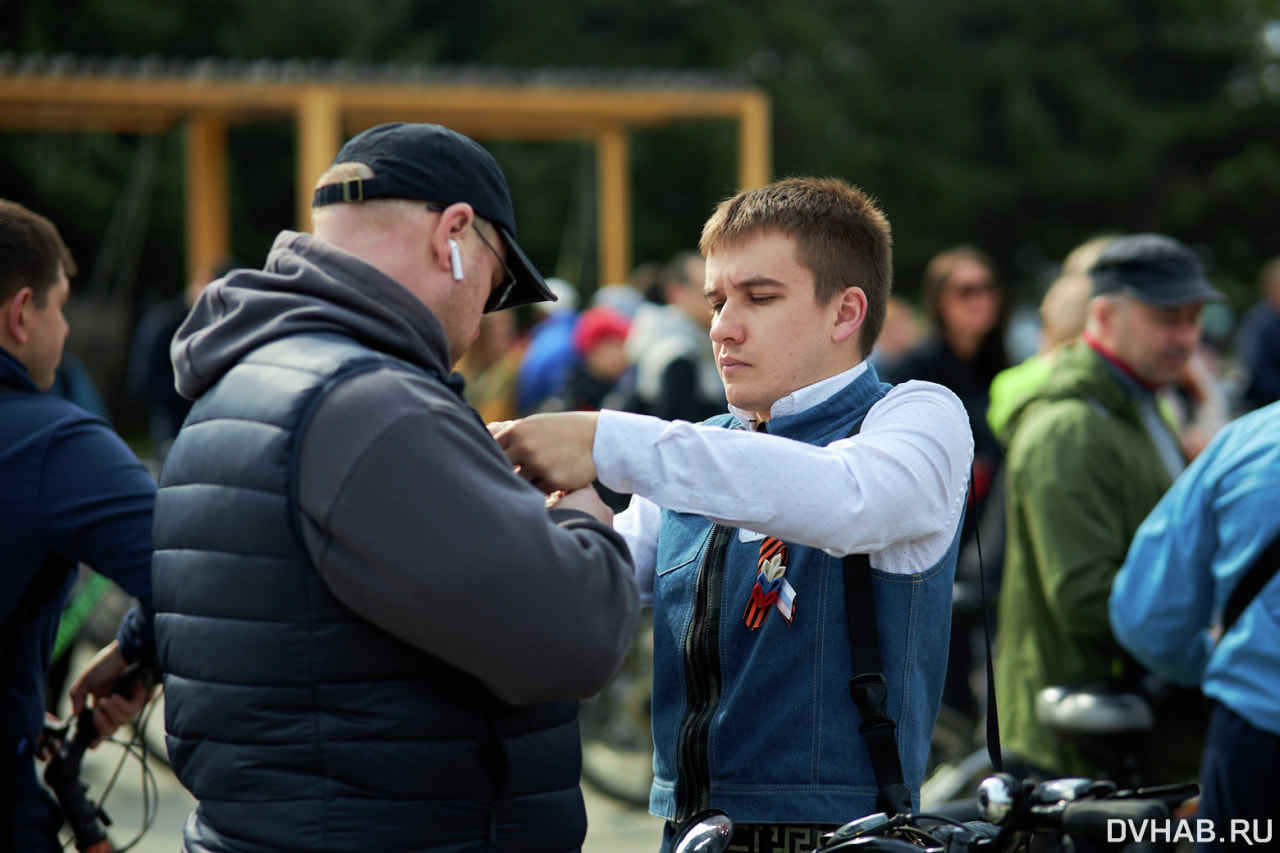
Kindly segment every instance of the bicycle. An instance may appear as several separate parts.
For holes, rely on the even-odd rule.
[[[984,780],[977,795],[978,821],[960,822],[945,816],[926,813],[892,815],[878,812],[850,822],[825,836],[812,853],[989,853],[1016,853],[1035,848],[1036,840],[1068,838],[1100,842],[1112,842],[1116,822],[1129,827],[1170,820],[1171,809],[1194,793],[1186,788],[1121,789],[1109,780],[1081,779],[1055,779],[1037,783],[998,773]],[[732,820],[722,812],[710,811],[695,815],[678,833],[673,849],[676,853],[721,853],[728,848],[732,835]]]
[[[643,608],[630,647],[619,670],[609,684],[598,696],[580,703],[580,723],[583,779],[599,791],[624,803],[639,808],[647,807],[653,778],[652,760],[653,748],[651,724],[653,629],[651,608]]]
[[[43,738],[57,748],[44,770],[44,781],[54,795],[70,830],[76,849],[82,853],[122,853],[136,844],[149,830],[154,819],[153,803],[156,796],[156,781],[148,765],[149,752],[144,741],[146,726],[156,705],[149,702],[133,723],[134,737],[129,741],[113,741],[123,746],[125,751],[110,780],[96,801],[89,798],[89,787],[81,778],[84,754],[100,736],[93,720],[94,709],[87,705],[79,714],[57,723],[46,724]],[[143,774],[144,808],[143,824],[136,836],[122,847],[116,847],[106,831],[112,822],[103,805],[123,767],[125,759],[132,755],[139,759]],[[114,692],[124,694],[132,691],[141,680],[150,691],[159,679],[159,670],[154,663],[138,661],[131,665],[117,680]]]
[[[1075,744],[1089,757],[1094,766],[1102,767],[1101,777],[1124,787],[1139,788],[1145,783],[1139,765],[1137,747],[1140,737],[1154,726],[1155,714],[1147,698],[1138,692],[1117,689],[1112,685],[1101,682],[1070,687],[1054,686],[1041,690],[1035,701],[1036,723],[1061,740]],[[922,807],[932,810],[976,793],[977,785],[993,770],[984,744],[962,758],[939,766],[926,778],[921,790]]]

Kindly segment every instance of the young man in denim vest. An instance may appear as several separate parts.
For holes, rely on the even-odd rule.
[[[678,823],[705,808],[725,809],[738,825],[732,850],[810,849],[824,829],[877,810],[878,786],[848,687],[853,668],[841,566],[845,555],[869,555],[882,661],[904,780],[917,796],[944,677],[957,537],[964,511],[973,442],[965,411],[953,393],[933,383],[882,384],[866,360],[883,323],[891,278],[890,233],[885,216],[858,190],[835,179],[791,179],[722,202],[704,228],[700,248],[707,260],[705,291],[713,318],[710,333],[731,411],[698,425],[612,411],[542,415],[492,428],[525,477],[548,491],[573,488],[594,480],[637,496],[614,524],[630,544],[643,594],[653,603],[655,624],[654,699],[655,778],[650,810],[668,821],[667,848]]]

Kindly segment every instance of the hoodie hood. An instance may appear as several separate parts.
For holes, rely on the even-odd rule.
[[[176,333],[171,348],[177,391],[189,399],[197,399],[249,353],[277,339],[305,333],[339,333],[375,349],[446,376],[450,373],[448,346],[442,324],[430,309],[400,284],[370,264],[309,235],[285,230],[277,237],[263,270],[237,270],[207,286]]]
[[[1030,409],[1044,401],[1064,399],[1087,399],[1092,403],[1116,414],[1133,404],[1131,397],[1115,370],[1082,339],[1051,356],[1049,377],[1038,388],[1024,396],[1014,407],[999,435],[1000,443],[1007,448],[1019,424]]]

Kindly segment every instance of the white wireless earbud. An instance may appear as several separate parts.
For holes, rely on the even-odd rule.
[[[449,239],[450,254],[451,258],[453,279],[459,281],[463,279],[463,271],[459,247],[458,243],[454,239]]]

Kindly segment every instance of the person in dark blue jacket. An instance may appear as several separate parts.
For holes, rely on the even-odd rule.
[[[123,618],[116,640],[99,654],[71,688],[72,708],[78,713],[91,693],[96,699],[95,722],[100,733],[107,736],[141,709],[147,691],[140,685],[130,697],[108,695],[128,663],[154,651],[153,614],[150,604],[151,523],[156,485],[148,471],[106,423],[64,399],[44,392],[52,385],[69,328],[62,313],[76,266],[52,222],[15,203],[0,199],[0,483],[0,578],[0,749],[0,850],[61,851],[57,833],[63,821],[56,803],[37,780],[36,761],[45,713],[44,690],[58,620],[76,578],[73,568],[83,562],[116,581],[140,602]]]

